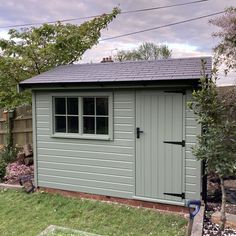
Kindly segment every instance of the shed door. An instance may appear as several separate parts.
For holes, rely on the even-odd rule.
[[[143,131],[138,138],[137,129],[136,133],[136,197],[152,198],[155,199],[177,201],[183,201],[183,197],[177,195],[183,193],[183,148],[182,144],[183,136],[183,93],[178,93],[141,91],[136,93],[136,127]],[[172,194],[178,194],[174,197]]]

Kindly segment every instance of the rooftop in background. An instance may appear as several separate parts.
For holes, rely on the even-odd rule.
[[[39,85],[44,85],[48,84],[53,85],[67,84],[92,83],[101,83],[130,82],[151,81],[194,80],[201,78],[201,70],[202,66],[201,59],[206,60],[206,73],[211,75],[212,61],[211,57],[194,57],[192,58],[187,58],[167,59],[151,61],[120,62],[111,62],[91,64],[79,64],[60,66],[34,77],[21,82],[19,87],[33,87]]]

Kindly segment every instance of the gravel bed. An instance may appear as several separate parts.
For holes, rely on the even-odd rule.
[[[204,221],[203,234],[205,236],[212,236],[216,235],[225,236],[236,236],[236,230],[230,229],[231,228],[226,228],[222,233],[218,233],[220,232],[219,227],[219,225],[212,223],[210,219],[213,212],[221,210],[220,209],[220,204],[216,203],[208,203],[208,207]],[[236,214],[236,205],[231,204],[227,204],[226,207],[226,211],[227,213]]]

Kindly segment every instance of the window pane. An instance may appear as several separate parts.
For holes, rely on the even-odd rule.
[[[72,115],[78,115],[78,98],[67,98],[67,114]]]
[[[96,120],[96,134],[108,134],[108,117],[97,117]]]
[[[55,114],[66,114],[65,98],[55,98]]]
[[[66,131],[66,117],[64,116],[56,116],[55,119],[55,132],[61,132],[65,133]]]
[[[96,98],[96,114],[99,115],[108,115],[108,98]]]
[[[93,134],[95,133],[95,129],[94,124],[95,123],[94,120],[96,118],[92,117],[84,117],[83,120],[83,132],[89,134]]]
[[[94,105],[94,98],[83,98],[83,114],[86,115],[94,115],[94,110],[95,112]]]
[[[67,117],[68,123],[68,133],[78,133],[78,116],[74,117],[70,116]]]

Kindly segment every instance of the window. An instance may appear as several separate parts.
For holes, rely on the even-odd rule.
[[[108,98],[101,98],[95,97],[97,98],[89,97],[84,97],[83,100],[83,131],[84,133],[93,134],[108,134]]]
[[[55,132],[62,133],[79,133],[79,105],[78,98],[72,97],[68,97],[60,98],[62,97],[58,97],[54,99],[55,109]]]
[[[89,96],[71,97],[67,96],[63,97],[62,96],[58,97],[56,95],[53,99],[53,135],[59,135],[63,137],[62,135],[70,137],[70,133],[74,137],[82,138],[93,137],[102,137],[110,135],[111,137],[111,113],[111,103],[110,96]]]

